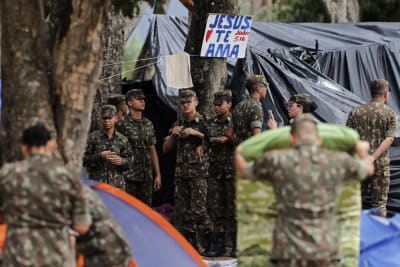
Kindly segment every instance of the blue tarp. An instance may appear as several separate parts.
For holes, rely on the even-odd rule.
[[[363,211],[361,214],[361,235],[360,254],[359,267],[396,267],[400,266],[400,214],[396,214],[390,219],[374,216],[368,211]]]

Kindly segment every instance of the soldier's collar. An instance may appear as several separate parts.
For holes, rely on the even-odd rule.
[[[196,121],[194,122],[199,123],[200,119],[200,115],[201,117],[200,113],[196,112],[196,113],[195,117],[191,120],[189,120],[185,117],[187,116],[184,116],[184,120],[189,122],[192,121]]]
[[[299,140],[301,141],[297,141],[297,144],[296,142],[295,147],[305,147],[303,146],[312,147],[317,146],[316,142],[313,140]]]
[[[379,98],[373,98],[372,97],[371,102],[377,102],[384,103],[384,100],[383,100]]]
[[[219,116],[215,116],[214,119],[215,122],[220,121],[225,121],[230,122],[232,118],[231,119],[231,114],[230,114],[225,118]]]

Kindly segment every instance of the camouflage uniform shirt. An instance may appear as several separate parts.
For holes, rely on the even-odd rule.
[[[227,136],[228,128],[233,128],[233,124],[231,114],[227,118],[223,118],[215,117],[208,121],[206,128],[204,143],[209,149],[209,160],[210,164],[209,169],[210,176],[213,172],[213,178],[217,179],[226,178],[234,178],[235,174],[233,156],[235,146],[231,143],[229,141],[223,144],[209,142],[211,138],[215,138],[223,136]],[[216,174],[222,174],[220,175],[215,175]]]
[[[84,186],[83,191],[88,202],[90,213],[92,217],[92,224],[88,232],[84,235],[77,238],[77,250],[85,256],[85,267],[107,266],[108,267],[128,267],[130,259],[131,251],[129,244],[120,227],[112,217],[104,205],[102,201],[93,190],[86,186]]]
[[[245,170],[251,177],[268,180],[272,183],[277,202],[278,214],[273,236],[273,246],[271,259],[280,260],[301,260],[340,259],[339,236],[339,231],[334,213],[335,205],[337,200],[340,183],[345,179],[363,179],[366,175],[366,168],[362,161],[356,160],[344,152],[334,152],[318,148],[313,142],[302,141],[292,149],[278,150],[272,151],[257,160]]]
[[[28,266],[55,267],[53,266],[68,267],[75,266],[75,257],[69,239],[68,228],[74,225],[91,224],[91,219],[88,209],[88,205],[82,192],[83,185],[78,177],[71,174],[60,162],[42,154],[35,154],[21,162],[6,164],[0,172],[0,204],[5,214],[5,221],[8,225],[7,236],[3,256],[3,267]]]
[[[262,106],[260,101],[250,95],[249,97],[245,99],[236,105],[232,112],[233,120],[233,126],[236,137],[237,144],[239,144],[245,140],[252,136],[252,128],[262,128],[264,118]]]
[[[128,140],[125,136],[116,131],[114,133],[113,137],[109,138],[103,131],[94,131],[89,136],[86,150],[84,156],[83,162],[88,172],[90,180],[91,179],[109,184],[117,187],[125,191],[125,182],[123,174],[123,170],[128,170],[132,165],[133,158],[132,157],[132,152],[129,145]],[[101,152],[108,150],[115,152],[118,155],[123,158],[123,164],[119,166],[112,164],[101,157]]]
[[[196,148],[202,144],[202,139],[191,135],[187,137],[180,136],[176,137],[177,154],[176,165],[175,177],[186,178],[197,178],[195,177],[205,178],[208,176],[207,161],[203,161],[199,162],[196,158]],[[179,120],[173,124],[172,128],[176,126],[182,126],[185,128],[191,128],[200,132],[203,133],[205,132],[205,120],[204,116],[199,113],[197,113],[194,119],[190,121],[183,119]]]
[[[383,101],[377,99],[373,99],[368,103],[357,107],[350,113],[346,123],[346,126],[350,127],[358,131],[361,140],[366,140],[370,142],[370,153],[372,153],[376,150],[386,137],[396,136],[398,119],[396,113],[389,107],[383,103]],[[380,167],[388,166],[390,161],[388,151],[386,151],[379,159],[375,161],[375,166],[379,168]]]
[[[153,179],[153,171],[151,158],[150,151],[150,147],[156,144],[156,138],[154,129],[153,124],[150,120],[144,117],[140,119],[135,119],[128,115],[118,122],[116,127],[118,131],[125,135],[128,139],[132,151],[134,155],[134,161],[133,165],[131,169],[126,175],[126,180],[131,181],[148,181]]]

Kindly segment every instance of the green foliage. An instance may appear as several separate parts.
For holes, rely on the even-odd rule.
[[[272,6],[266,5],[256,10],[252,10],[252,5],[250,1],[240,0],[240,9],[242,14],[252,14],[256,20],[260,21],[277,22],[329,22],[329,16],[321,0],[279,0],[273,1]]]
[[[400,21],[400,0],[382,0],[378,1],[374,0],[359,0],[361,21],[391,21],[395,22]]]
[[[137,60],[142,48],[143,44],[143,43],[137,35],[133,36],[135,37],[129,39],[124,49],[123,56],[122,73],[123,71],[122,78],[127,78],[128,80],[132,79],[132,74],[136,64],[136,60]]]
[[[139,13],[139,4],[142,2],[147,2],[151,4],[157,0],[113,0],[113,5],[118,9],[116,10],[120,10],[124,16],[131,18]]]
[[[308,0],[278,0],[273,4],[271,13],[276,17],[272,19],[280,22],[329,22],[329,17],[324,6],[322,1]]]

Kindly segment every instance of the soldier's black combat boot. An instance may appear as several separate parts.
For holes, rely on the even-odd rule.
[[[232,244],[232,248],[231,251],[230,256],[236,258],[237,254],[236,252],[237,248],[237,232],[231,232],[230,235],[231,240]]]
[[[217,257],[222,256],[229,256],[229,253],[228,255],[226,247],[226,242],[225,233],[224,232],[223,232],[216,233],[216,237],[215,235],[216,241],[215,249],[217,256]]]
[[[216,246],[216,242],[215,233],[211,232],[208,232],[206,235],[206,245],[205,249],[201,254],[202,256],[207,257],[216,257],[217,255]]]

